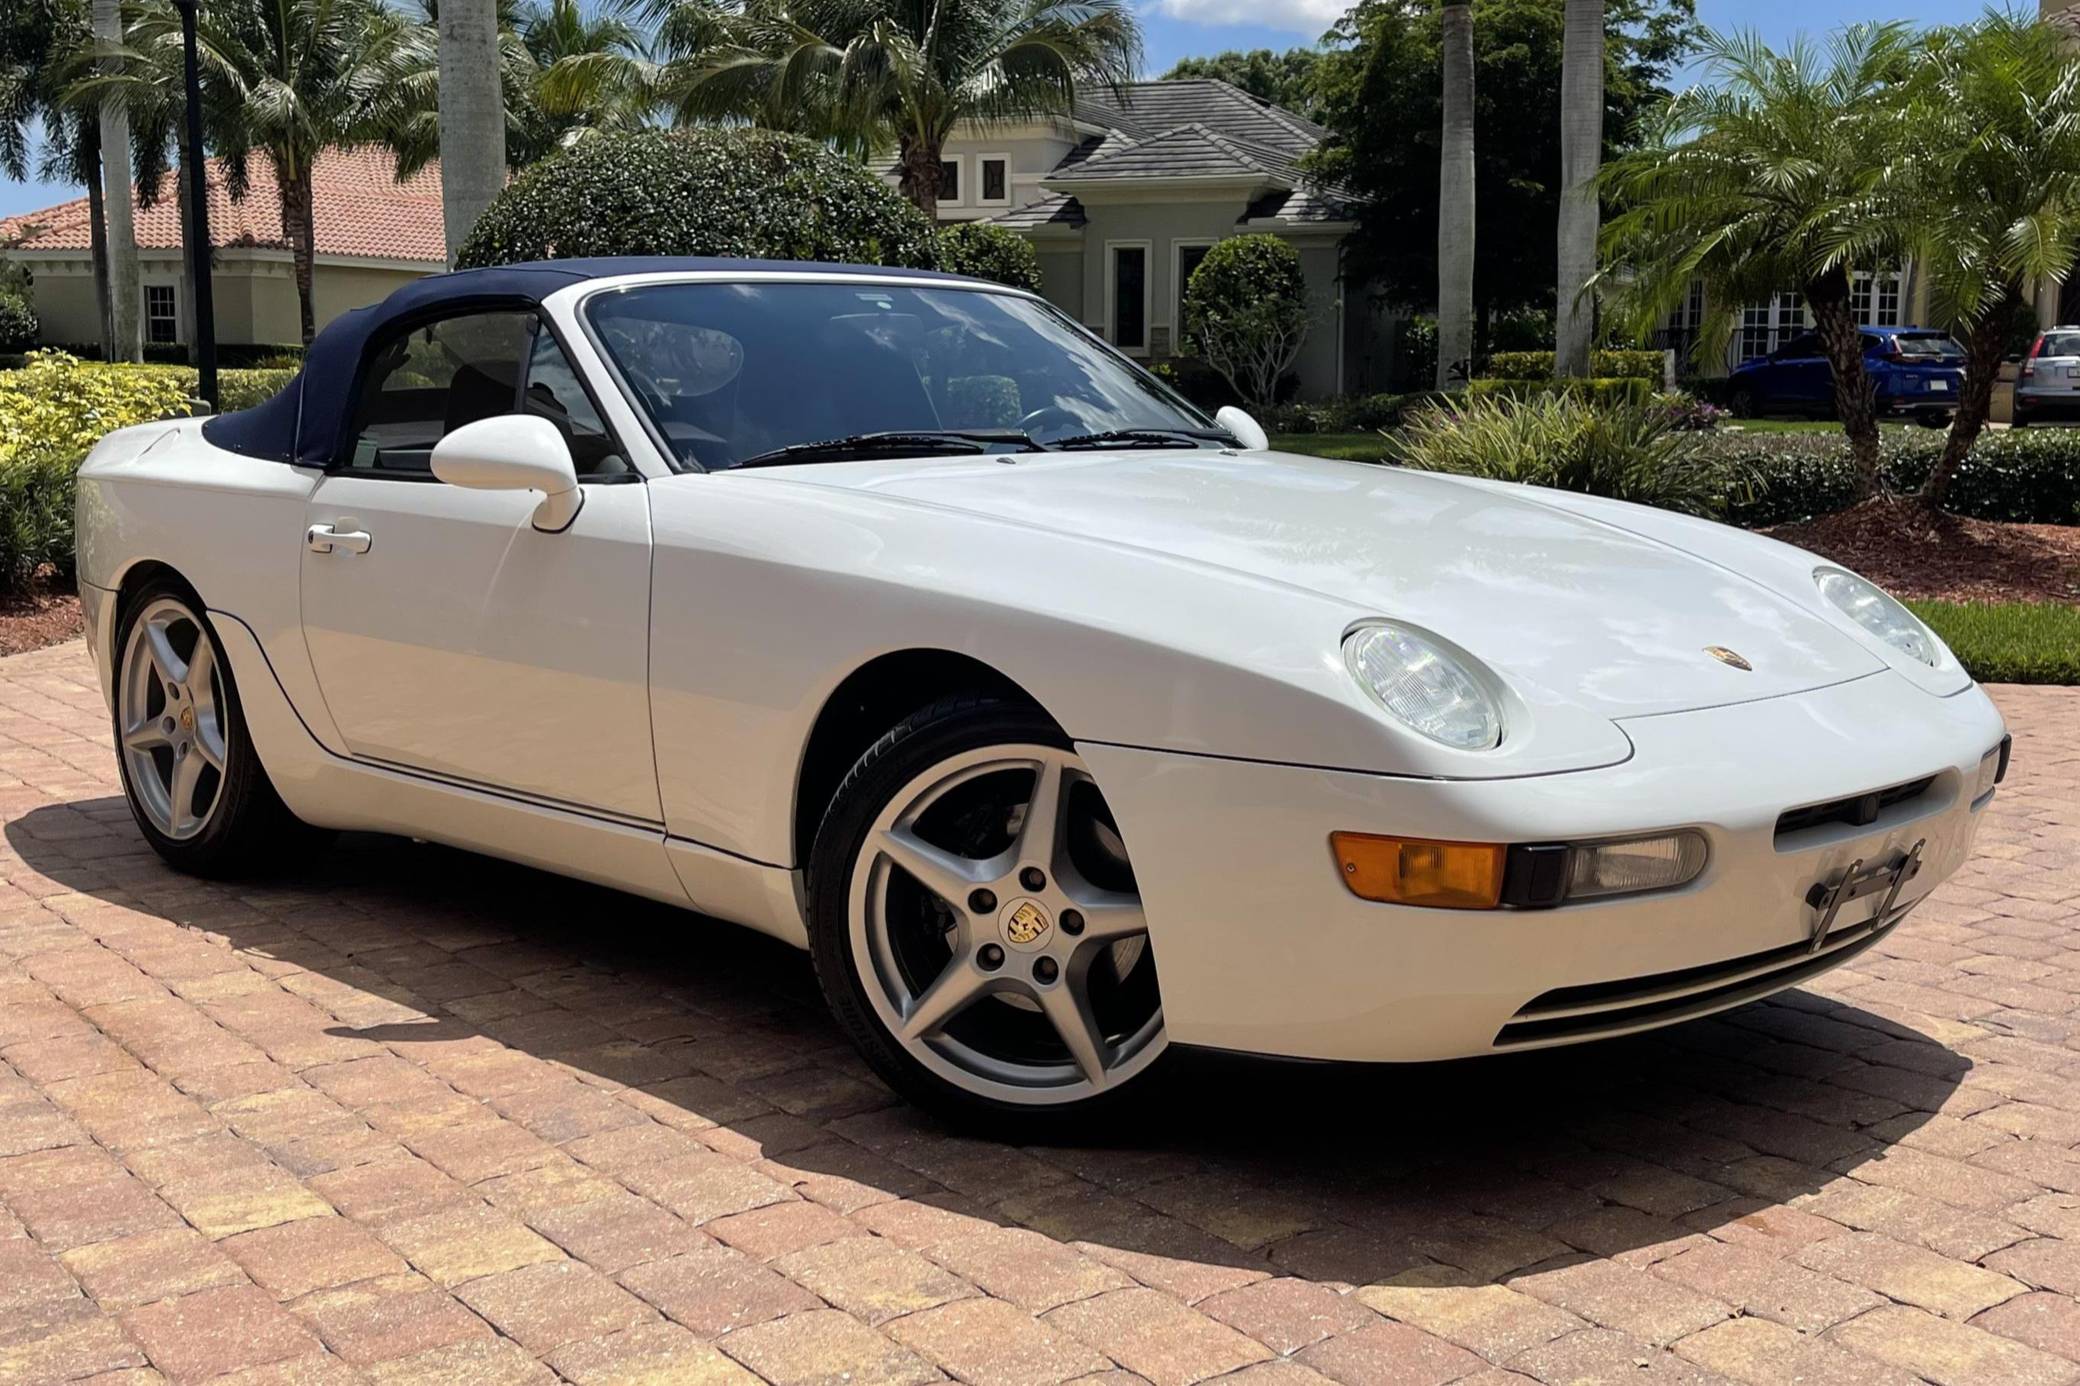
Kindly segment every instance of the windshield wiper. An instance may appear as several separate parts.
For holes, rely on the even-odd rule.
[[[736,469],[836,460],[854,457],[907,453],[949,455],[981,454],[993,446],[1015,446],[1026,452],[1041,451],[1041,445],[1019,430],[980,429],[976,430],[887,430],[791,445],[749,457],[735,464]]]
[[[1238,441],[1226,431],[1179,428],[1129,428],[1078,435],[1050,441],[1048,447],[1057,450],[1097,447],[1197,447],[1203,442],[1214,442],[1233,447]]]

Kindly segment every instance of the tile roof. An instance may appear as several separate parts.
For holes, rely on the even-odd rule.
[[[1181,177],[1257,177],[1271,171],[1266,161],[1237,142],[1223,138],[1199,123],[1179,126],[1137,143],[1125,144],[1049,174],[1049,181],[1076,182]]]
[[[1076,114],[1081,121],[1144,138],[1184,125],[1200,125],[1220,135],[1278,149],[1295,156],[1314,148],[1328,132],[1293,112],[1252,97],[1227,82],[1210,78],[1136,82],[1117,89],[1100,85],[1078,86]]]
[[[1048,195],[1033,203],[990,218],[993,223],[1016,228],[1033,229],[1045,226],[1081,227],[1087,219],[1081,204],[1075,197],[1057,193]]]
[[[446,256],[438,163],[399,184],[390,154],[373,147],[325,150],[314,169],[316,252],[322,256],[390,259],[445,264]],[[236,203],[229,196],[220,159],[208,160],[208,210],[212,244],[219,248],[251,247],[286,248],[271,165],[263,155],[249,159],[249,193]],[[47,209],[0,220],[0,246],[17,244],[24,250],[86,250],[91,246],[88,204],[84,197]],[[137,241],[143,249],[178,249],[182,241],[175,183],[169,178],[156,205],[136,209]]]

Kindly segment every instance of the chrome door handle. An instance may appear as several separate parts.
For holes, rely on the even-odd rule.
[[[306,533],[307,545],[313,552],[330,553],[338,549],[357,554],[365,554],[370,550],[372,542],[370,534],[363,531],[338,532],[330,525],[321,524],[311,526]]]

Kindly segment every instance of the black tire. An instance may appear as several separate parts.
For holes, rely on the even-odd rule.
[[[1738,419],[1751,419],[1761,417],[1760,402],[1754,391],[1745,388],[1734,391],[1729,400],[1729,411]]]
[[[1933,430],[1947,429],[1950,425],[1954,416],[1951,412],[1939,409],[1928,409],[1917,412],[1916,421],[1920,426]]]
[[[1070,739],[1050,719],[1033,707],[978,692],[946,697],[908,716],[865,752],[841,784],[823,818],[812,846],[806,890],[812,959],[822,993],[837,1022],[874,1071],[902,1096],[958,1125],[1005,1138],[1031,1140],[1061,1139],[1120,1116],[1122,1101],[1139,1100],[1171,1055],[1166,1051],[1117,1086],[1077,1100],[1038,1106],[998,1100],[961,1088],[919,1062],[886,1027],[866,992],[850,926],[852,874],[877,816],[915,778],[952,757],[996,746],[1037,745],[1072,750]]]
[[[284,805],[260,762],[247,729],[231,668],[220,656],[216,663],[225,746],[224,767],[214,807],[204,827],[192,837],[176,838],[158,829],[141,803],[128,756],[122,753],[121,696],[122,662],[138,617],[156,601],[169,598],[181,602],[218,651],[223,646],[200,598],[184,583],[172,577],[157,577],[126,593],[117,612],[114,650],[118,696],[110,713],[121,780],[135,822],[154,851],[175,868],[200,877],[233,878],[276,866],[322,842],[331,835],[303,824]]]

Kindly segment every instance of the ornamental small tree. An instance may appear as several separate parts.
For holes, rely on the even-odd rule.
[[[605,136],[587,140],[524,171],[486,209],[460,250],[457,266],[466,268],[529,260],[616,255],[724,256],[937,268],[940,240],[919,210],[866,168],[802,137],[744,127]]]
[[[1220,373],[1240,397],[1257,409],[1274,403],[1279,383],[1296,360],[1310,325],[1309,305],[1298,253],[1287,241],[1266,233],[1227,238],[1212,247],[1190,278],[1185,297],[1182,348]]]
[[[1038,254],[1028,240],[1007,228],[978,221],[951,225],[940,232],[940,268],[1036,293],[1041,289]]]

